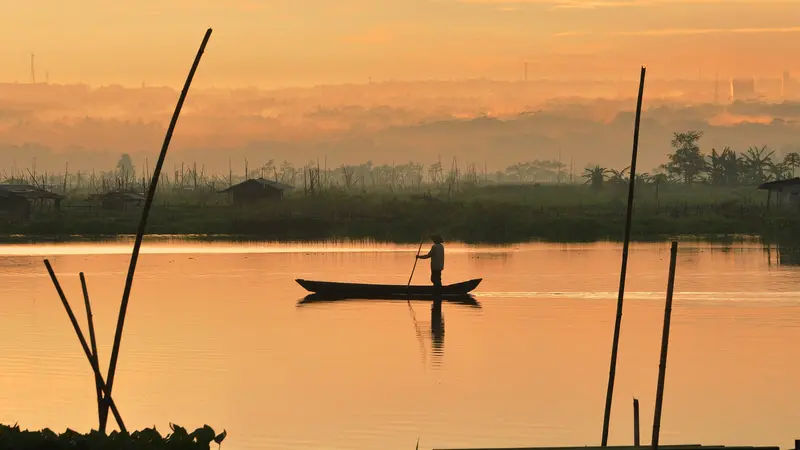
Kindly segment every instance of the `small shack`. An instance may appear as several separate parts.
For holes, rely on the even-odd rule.
[[[104,193],[105,194],[94,194],[90,196],[89,200],[93,202],[99,202],[100,208],[107,210],[124,211],[131,207],[137,207],[142,205],[146,199],[141,194],[129,191],[124,191],[118,190]]]
[[[62,195],[47,191],[34,186],[17,184],[0,184],[0,217],[13,222],[23,222],[30,219],[32,210],[34,205],[42,207],[52,206],[54,210],[60,210],[60,201],[66,197]]]
[[[769,209],[774,191],[776,199],[776,205],[779,210],[783,203],[787,203],[795,208],[800,208],[800,177],[796,177],[789,179],[772,181],[764,183],[758,186],[758,189],[767,190],[768,194],[767,199],[767,209]]]
[[[294,189],[294,187],[262,178],[256,179],[249,179],[219,192],[232,194],[233,204],[238,205],[257,202],[265,200],[278,200],[282,199],[285,192]]]

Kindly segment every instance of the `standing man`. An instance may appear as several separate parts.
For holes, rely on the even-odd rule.
[[[445,254],[442,237],[436,234],[429,236],[434,243],[428,253],[424,255],[418,255],[418,259],[431,259],[430,268],[431,266],[431,280],[434,286],[441,289],[442,283],[442,272],[444,268],[444,260]]]

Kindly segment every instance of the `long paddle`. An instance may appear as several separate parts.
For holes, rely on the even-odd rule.
[[[410,287],[410,284],[412,280],[415,270],[420,252],[421,252],[421,248],[424,242],[424,238],[420,243],[419,246],[415,259],[411,274],[408,281],[407,287]]]

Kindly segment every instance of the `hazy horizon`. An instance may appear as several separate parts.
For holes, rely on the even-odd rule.
[[[41,170],[112,168],[121,153],[130,153],[139,167],[156,155],[192,58],[207,26],[215,29],[187,99],[172,143],[168,165],[196,162],[211,171],[226,172],[230,161],[255,165],[271,160],[301,164],[326,157],[331,164],[428,162],[456,159],[497,170],[517,162],[559,158],[580,168],[590,163],[622,168],[628,165],[640,65],[647,65],[640,160],[646,171],[665,162],[672,132],[703,130],[702,150],[766,145],[780,152],[796,149],[800,64],[789,58],[800,45],[787,38],[799,33],[800,0],[751,1],[680,0],[413,0],[396,5],[384,0],[313,1],[302,5],[284,0],[178,1],[105,2],[86,0],[80,9],[49,0],[34,4],[12,0],[0,6],[0,17],[15,26],[0,27],[0,139],[0,171],[29,164],[34,156]],[[732,102],[729,77],[755,77],[754,102]],[[792,79],[781,80],[783,71],[792,72]]]
[[[272,160],[278,164],[287,161],[299,166],[318,159],[332,167],[369,161],[378,164],[417,162],[429,165],[440,158],[447,165],[455,158],[463,165],[471,163],[494,172],[517,162],[560,159],[578,172],[591,163],[621,169],[629,164],[635,94],[608,98],[567,96],[531,81],[523,90],[513,83],[468,82],[464,83],[440,83],[348,85],[282,90],[194,89],[188,97],[171,146],[166,167],[196,163],[208,173],[227,173],[231,163],[236,173],[243,171],[245,158],[252,168]],[[141,88],[0,84],[0,169],[7,174],[36,164],[39,171],[62,172],[68,163],[70,171],[111,169],[123,153],[130,153],[139,169],[154,163],[179,92],[169,88]],[[673,96],[670,85],[653,81],[646,90],[641,136],[640,171],[648,171],[665,162],[672,133],[698,129],[706,133],[700,143],[704,152],[729,146],[740,152],[751,146],[766,145],[780,153],[795,150],[800,103],[793,101],[704,103],[701,97],[714,98],[707,85],[686,84],[684,96]]]

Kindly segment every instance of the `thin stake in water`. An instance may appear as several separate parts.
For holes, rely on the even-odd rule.
[[[65,309],[86,355],[94,372],[96,381],[100,383],[102,389],[105,395],[105,403],[106,407],[110,408],[119,426],[121,431],[126,432],[127,431],[111,394],[109,387],[103,380],[97,361],[93,356],[83,334],[60,284],[53,270],[49,260],[45,259],[44,263]]]
[[[668,280],[662,336],[662,341],[655,406],[653,426],[652,443],[653,449],[658,449],[663,401],[665,378],[668,348],[674,286],[678,243],[673,241],[671,245],[671,253]]]
[[[84,273],[80,272],[79,276],[80,278],[84,299],[90,338],[91,352],[94,360],[94,364],[99,367],[99,359],[97,347],[96,337],[90,301]],[[107,410],[103,407],[102,384],[98,371],[95,374],[96,389],[96,393],[100,426],[105,422],[104,416]]]
[[[616,316],[612,348],[607,392],[604,415],[603,429],[601,445],[606,448],[608,442],[609,428],[618,351],[621,325],[628,256],[634,199],[635,178],[638,149],[639,133],[646,68],[641,66],[640,80],[634,128],[633,144],[631,162],[627,210],[622,257]]]

